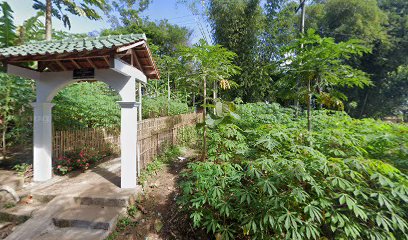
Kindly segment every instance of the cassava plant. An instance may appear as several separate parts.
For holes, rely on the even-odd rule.
[[[408,232],[408,179],[395,162],[396,158],[407,159],[407,134],[408,129],[406,125],[392,125],[372,120],[354,120],[344,113],[325,110],[316,111],[315,131],[311,134],[303,127],[308,117],[302,114],[298,119],[293,120],[293,110],[282,108],[276,104],[246,104],[238,107],[237,112],[241,117],[219,122],[209,129],[208,162],[190,162],[181,182],[182,194],[178,201],[188,211],[195,227],[204,228],[210,233],[223,239],[406,239]],[[310,140],[314,141],[314,148],[309,147]],[[382,139],[381,135],[387,135],[386,140]]]

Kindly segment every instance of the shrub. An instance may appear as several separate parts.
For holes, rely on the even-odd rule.
[[[194,147],[197,143],[199,141],[199,137],[198,132],[196,128],[196,126],[184,126],[184,127],[177,130],[177,143],[181,146]]]
[[[142,112],[143,118],[151,118],[176,115],[188,113],[192,112],[192,108],[188,107],[187,103],[181,101],[177,99],[171,99],[169,106],[168,100],[166,96],[159,96],[154,98],[148,97],[144,97],[142,103],[143,104],[142,108]]]
[[[167,164],[174,160],[175,158],[181,154],[181,150],[178,146],[172,145],[166,145],[165,147],[164,145],[162,152],[161,152],[149,163],[146,166],[143,170],[140,177],[139,178],[139,183],[144,184],[149,176],[150,176],[157,173],[156,172],[160,170]]]
[[[55,160],[54,169],[55,173],[58,174],[64,175],[69,172],[76,170],[84,171],[100,161],[104,158],[111,155],[111,152],[108,150],[103,151],[99,151],[93,148],[86,148],[84,149],[80,149],[68,152],[67,152],[62,156]]]
[[[203,227],[213,234],[218,234],[224,239],[246,238],[263,239],[406,239],[408,227],[406,220],[408,213],[408,180],[406,175],[386,162],[394,162],[394,154],[404,157],[406,153],[406,136],[399,135],[408,129],[405,125],[390,125],[372,120],[353,120],[344,113],[328,111],[315,112],[315,132],[309,134],[305,129],[305,116],[293,120],[292,110],[281,108],[275,104],[248,104],[239,107],[240,120],[222,124],[210,129],[209,138],[208,161],[190,163],[181,183],[182,195],[178,201],[188,210],[195,227]],[[388,135],[386,143],[381,143],[381,135]],[[379,127],[384,132],[375,132]]]
[[[16,164],[12,169],[16,171],[19,175],[24,177],[28,177],[32,171],[32,164],[22,163],[20,164]]]

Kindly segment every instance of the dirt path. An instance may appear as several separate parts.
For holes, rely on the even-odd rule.
[[[179,179],[179,174],[186,165],[186,161],[175,160],[172,164],[168,165],[149,178],[145,187],[145,193],[137,207],[144,213],[140,214],[133,226],[129,226],[120,233],[118,237],[113,239],[126,240],[150,240],[185,239],[191,240],[198,239],[208,239],[204,233],[193,229],[189,216],[182,212],[176,202],[179,191],[177,188],[177,182]]]

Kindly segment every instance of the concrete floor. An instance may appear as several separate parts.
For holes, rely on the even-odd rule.
[[[54,239],[57,237],[60,239],[72,239],[73,233],[78,234],[83,234],[82,237],[89,236],[87,239],[104,239],[115,226],[117,218],[126,208],[128,204],[133,202],[137,195],[141,192],[141,188],[131,189],[120,189],[120,157],[100,164],[96,167],[76,176],[72,175],[68,176],[57,176],[47,182],[37,183],[30,183],[17,193],[22,196],[32,196],[34,203],[26,203],[20,204],[13,208],[7,210],[8,214],[18,213],[20,209],[24,209],[35,203],[39,206],[30,212],[30,219],[18,226],[14,232],[6,238],[7,240],[22,239]],[[100,223],[106,223],[104,229],[93,229],[97,220]],[[61,228],[54,225],[57,220],[65,221],[64,223],[68,225]],[[69,211],[75,212],[75,216],[71,214],[69,219],[67,220],[65,215],[59,214]],[[83,225],[74,225],[79,222]]]

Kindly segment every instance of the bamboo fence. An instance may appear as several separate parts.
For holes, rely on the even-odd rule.
[[[177,135],[179,130],[184,127],[194,125],[202,119],[201,114],[195,113],[189,113],[191,114],[186,114],[149,119],[146,119],[138,122],[138,144],[140,155],[140,168],[144,169],[148,163],[152,161],[157,154],[159,154],[165,145],[177,143]],[[94,148],[100,151],[109,150],[116,154],[120,154],[120,129],[110,129],[98,128],[96,129],[86,129],[59,131],[54,131],[53,144],[53,156],[56,157],[63,156],[65,152],[83,148]]]

